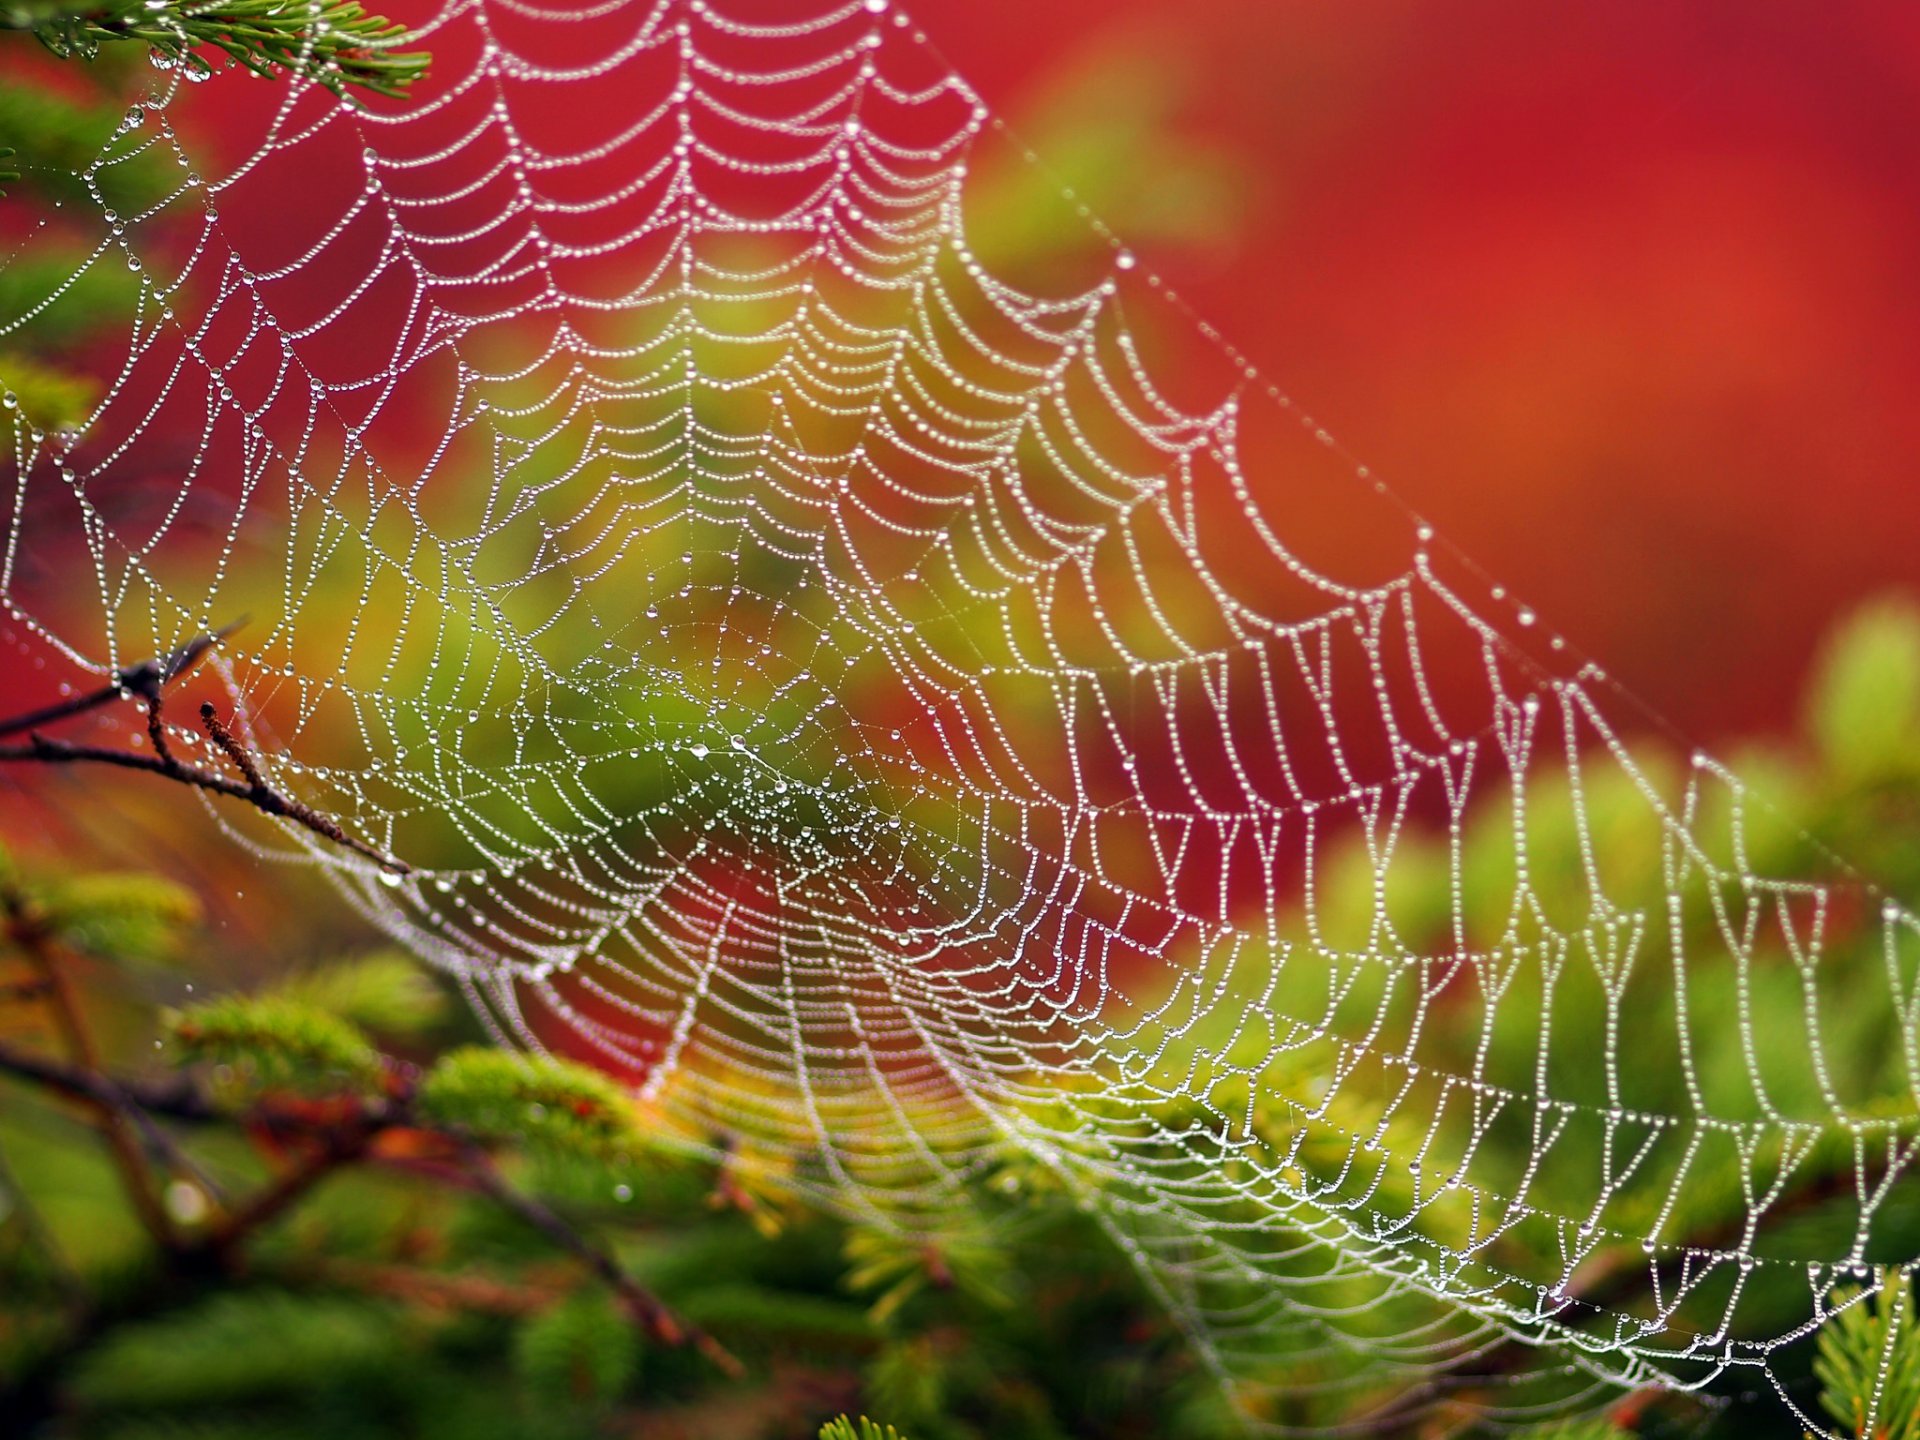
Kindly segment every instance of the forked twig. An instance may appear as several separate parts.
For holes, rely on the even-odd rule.
[[[0,745],[0,762],[97,763],[149,773],[202,790],[240,800],[265,814],[290,821],[368,859],[389,873],[403,875],[412,870],[405,862],[347,833],[334,818],[280,791],[266,778],[253,756],[224,723],[211,703],[201,705],[201,721],[210,739],[242,775],[241,780],[183,761],[174,753],[168,741],[163,714],[163,693],[166,685],[195,664],[237,625],[197,638],[170,655],[119,671],[109,685],[55,705],[0,721],[0,736],[27,733],[25,744]],[[42,733],[42,727],[133,695],[144,701],[151,754],[62,740]]]
[[[0,737],[36,730],[131,695],[154,701],[166,684],[195,667],[208,652],[246,623],[245,616],[213,633],[200,635],[166,656],[121,669],[109,683],[95,690],[19,716],[0,720]]]

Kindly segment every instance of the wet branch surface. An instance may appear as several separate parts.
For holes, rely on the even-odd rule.
[[[99,764],[152,774],[209,793],[236,799],[269,816],[291,822],[369,860],[390,874],[410,874],[410,867],[396,857],[347,833],[336,819],[279,790],[263,773],[256,759],[209,702],[200,706],[201,725],[214,748],[237,770],[239,778],[179,759],[169,743],[164,708],[166,686],[189,671],[241,623],[198,637],[169,655],[121,670],[108,685],[50,706],[0,721],[0,738],[25,734],[24,743],[0,744],[0,763]],[[45,733],[46,728],[127,698],[142,702],[152,753],[65,740]]]

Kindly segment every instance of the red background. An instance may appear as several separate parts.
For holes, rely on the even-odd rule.
[[[1230,164],[1242,205],[1232,225],[1201,242],[1146,252],[1187,299],[1446,535],[1657,710],[1703,741],[1791,719],[1818,637],[1861,597],[1920,577],[1920,6],[1621,0],[1569,8],[1521,0],[921,0],[914,13],[996,110],[1022,125],[1084,75],[1129,59],[1179,78],[1173,128],[1195,156]],[[1178,146],[1170,169],[1130,183],[1178,185]]]

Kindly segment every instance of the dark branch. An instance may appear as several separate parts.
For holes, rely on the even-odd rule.
[[[324,1179],[361,1158],[378,1127],[365,1124],[335,1126],[319,1134],[319,1149],[302,1163],[290,1168],[200,1238],[195,1248],[227,1266],[248,1237],[272,1223],[292,1208]]]
[[[113,682],[98,690],[25,715],[0,720],[0,736],[27,732],[26,744],[0,745],[0,762],[93,763],[146,772],[208,792],[240,800],[267,815],[288,820],[396,874],[411,873],[407,863],[347,833],[335,819],[275,788],[209,702],[201,706],[201,720],[210,739],[244,777],[242,781],[178,759],[169,744],[163,714],[164,686],[189,669],[242,621],[213,635],[203,635],[168,656],[117,672]],[[152,755],[57,739],[42,733],[42,727],[130,696],[143,700]]]
[[[311,807],[276,790],[264,777],[249,753],[220,720],[212,703],[203,703],[200,714],[209,736],[246,777],[247,786],[232,791],[266,814],[284,817],[373,861],[383,869],[395,874],[410,874],[410,867],[402,861],[347,834],[336,821]],[[162,757],[166,763],[171,763],[171,757]]]
[[[217,632],[200,635],[168,655],[119,670],[111,681],[98,689],[22,715],[0,720],[0,737],[33,731],[129,696],[141,697],[154,704],[165,685],[194,668],[207,653],[246,623],[245,616]]]
[[[110,1080],[94,1071],[12,1046],[0,1040],[0,1072],[38,1085],[68,1098],[98,1105],[119,1099],[148,1115],[195,1123],[209,1123],[223,1118],[222,1114],[200,1090],[183,1077],[158,1085],[129,1080]]]
[[[511,1187],[499,1173],[489,1156],[474,1145],[462,1147],[462,1171],[473,1187],[580,1259],[616,1294],[655,1339],[668,1346],[690,1345],[729,1376],[737,1377],[744,1372],[739,1361],[708,1334],[673,1313],[667,1306],[630,1276],[610,1252],[579,1231],[542,1202]]]

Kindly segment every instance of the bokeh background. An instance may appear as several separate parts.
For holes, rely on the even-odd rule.
[[[1341,5],[1263,0],[928,0],[918,8],[934,38],[1058,171],[1100,207],[1188,300],[1454,542],[1680,729],[1702,741],[1771,728],[1788,719],[1821,633],[1867,593],[1920,581],[1920,286],[1920,12],[1901,3],[1604,3],[1567,9],[1510,0],[1361,0]]]
[[[1365,0],[1339,6],[1259,0],[929,0],[915,9],[934,41],[1045,161],[1050,173],[1007,178],[1001,208],[1014,215],[1028,187],[1070,184],[1194,307],[1449,540],[1688,740],[1718,749],[1791,725],[1822,635],[1868,595],[1920,582],[1920,286],[1920,12],[1896,3],[1666,5],[1620,0],[1561,14],[1516,0]],[[60,664],[11,642],[0,656],[0,687],[23,701],[47,695]],[[8,775],[2,828],[38,835],[50,821]],[[22,45],[5,57],[16,80],[35,66]],[[1049,236],[1012,234],[1008,249],[1045,250]]]
[[[1519,0],[1365,0],[1337,5],[1245,0],[925,0],[914,8],[937,44],[1048,164],[1050,180],[1005,165],[984,175],[998,247],[1044,269],[1058,210],[1022,203],[1038,186],[1071,185],[1181,296],[1460,549],[1689,741],[1734,754],[1756,738],[1802,747],[1800,707],[1825,634],[1870,595],[1920,587],[1920,405],[1920,262],[1920,13],[1903,4],[1602,3],[1570,11]],[[371,940],[310,873],[267,864],[225,839],[179,790],[74,771],[0,773],[0,843],[38,867],[158,868],[185,882],[206,907],[192,963],[150,983],[156,999],[180,1001],[193,983],[232,988]],[[88,679],[14,635],[0,654],[0,711],[11,712]],[[96,84],[9,53],[3,87],[31,70],[55,91]],[[1909,826],[1876,830],[1873,845],[1912,865]],[[1370,560],[1380,536],[1316,536]],[[143,1041],[147,1012],[128,1011],[117,1042]],[[133,64],[110,82],[136,90],[146,73]],[[1385,548],[1404,560],[1404,531]]]

